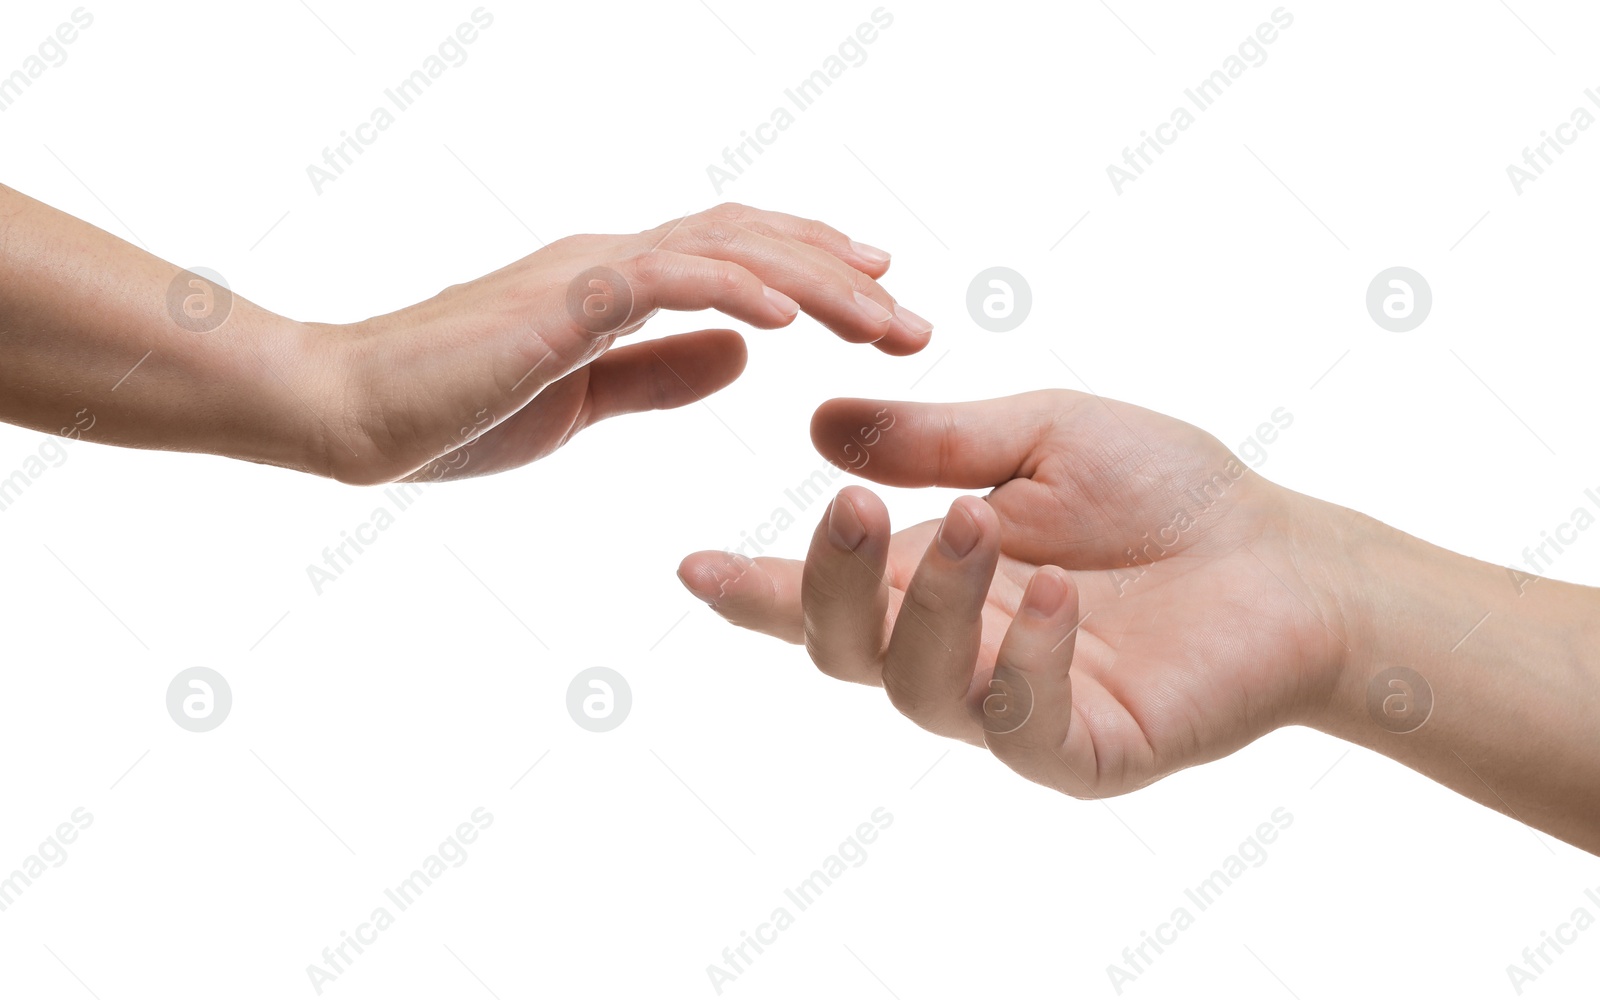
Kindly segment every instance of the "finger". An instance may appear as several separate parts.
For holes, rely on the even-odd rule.
[[[882,276],[890,266],[891,256],[887,251],[856,241],[837,229],[820,221],[784,213],[764,210],[736,203],[725,203],[700,214],[700,217],[726,219],[741,223],[762,222],[792,238],[819,248],[844,261],[854,268],[875,278]]]
[[[931,331],[931,325],[904,308],[896,312],[894,299],[877,282],[826,252],[793,239],[759,221],[743,225],[724,220],[710,220],[683,226],[662,245],[664,249],[735,262],[796,300],[804,310],[843,339],[855,343],[876,343],[887,339],[902,350],[910,346],[920,349]]]
[[[583,427],[620,414],[675,408],[700,400],[732,383],[743,371],[748,357],[744,339],[732,330],[704,330],[616,347],[588,367],[588,397],[582,421]]]
[[[885,577],[890,534],[889,516],[881,501],[869,491],[853,485],[840,491],[817,527],[803,571],[801,593],[806,647],[821,672],[838,679],[877,686],[882,684],[882,662],[886,645],[889,590]]]
[[[1070,670],[1079,624],[1079,594],[1068,572],[1052,565],[1037,570],[1026,588],[1019,607],[999,649],[994,674],[981,701],[973,705],[973,713],[983,727],[985,743],[996,756],[1023,777],[1070,794],[1087,797],[1095,792],[1096,766],[1089,734],[1084,726],[1074,724]]]
[[[802,564],[794,560],[762,557],[752,560],[740,555],[723,551],[709,550],[690,554],[679,564],[678,577],[688,590],[732,624],[796,644],[804,642],[800,590]]]
[[[879,483],[904,487],[940,486],[971,489],[994,486],[1030,475],[1044,456],[1044,445],[1064,413],[1083,395],[1065,390],[1046,390],[993,400],[945,404],[876,401],[860,399],[835,399],[825,402],[814,414],[810,430],[815,447],[828,459]],[[881,439],[872,445],[867,461],[857,466],[852,456],[859,452],[858,435],[863,427],[880,427]]]
[[[887,334],[872,343],[882,352],[897,356],[913,354],[927,346],[933,330],[931,323],[895,300],[878,282],[826,250],[796,239],[762,220],[745,223],[747,230],[773,240],[781,254],[775,261],[793,274],[784,276],[794,283],[786,283],[768,272],[747,263],[764,280],[796,298],[807,312],[834,329],[807,301],[821,291],[823,306],[830,300],[825,294],[833,288],[848,289],[857,305],[865,308],[856,296],[863,296],[892,313]]]
[[[1171,555],[1175,537],[1190,546],[1199,534],[1189,530],[1193,511],[1208,511],[1215,498],[1248,471],[1204,431],[1134,405],[1061,388],[984,401],[948,404],[896,403],[856,399],[831,399],[816,410],[810,427],[814,444],[829,461],[874,481],[895,486],[999,487],[985,497],[1005,525],[1008,554],[1036,564],[1052,563],[1078,569],[1121,569]]]
[[[908,585],[886,652],[883,673],[884,686],[894,706],[929,731],[981,743],[981,731],[966,708],[982,637],[982,611],[998,559],[999,529],[997,517],[985,502],[973,497],[960,497],[953,504]]]
[[[799,305],[778,289],[769,287],[748,269],[738,263],[660,249],[634,257],[625,263],[632,301],[630,319],[659,308],[684,311],[715,309],[759,328],[777,328],[791,323],[799,311]]]

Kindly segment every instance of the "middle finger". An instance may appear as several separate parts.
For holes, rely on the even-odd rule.
[[[998,560],[1000,531],[997,517],[988,504],[972,496],[957,498],[909,582],[890,640],[883,672],[884,685],[894,706],[928,730],[982,745],[982,730],[966,707],[982,640],[982,613]]]

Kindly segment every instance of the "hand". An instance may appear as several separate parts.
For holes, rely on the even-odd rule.
[[[336,401],[328,408],[320,448],[327,474],[354,484],[483,475],[526,464],[554,451],[583,428],[612,415],[686,405],[724,387],[741,373],[746,358],[742,338],[731,330],[705,330],[613,349],[615,341],[639,329],[658,310],[716,309],[759,328],[785,327],[803,309],[848,342],[871,343],[888,354],[913,354],[927,344],[932,325],[898,304],[876,281],[888,268],[888,255],[821,223],[729,203],[633,236],[570,236],[484,278],[448,289],[420,305],[348,327],[312,327],[310,370],[325,373],[315,396]]]
[[[880,499],[860,486],[841,490],[817,527],[806,562],[705,552],[688,556],[679,571],[686,585],[732,623],[805,645],[816,664],[831,677],[884,686],[894,707],[933,732],[984,745],[1018,773],[1073,796],[1108,796],[1138,788],[1178,769],[1222,757],[1280,725],[1314,722],[1330,701],[1344,659],[1346,622],[1332,582],[1319,570],[1331,520],[1346,512],[1279,487],[1250,472],[1218,440],[1188,424],[1127,404],[1062,390],[952,406],[836,399],[820,408],[811,427],[820,452],[867,478],[892,486],[997,487],[984,498],[959,497],[945,518],[893,533]]]

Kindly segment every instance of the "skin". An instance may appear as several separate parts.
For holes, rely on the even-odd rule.
[[[1595,735],[1597,591],[1518,575],[1438,549],[1347,510],[1283,489],[1251,473],[1207,433],[1154,412],[1075,393],[1055,391],[951,407],[836,399],[817,412],[812,435],[825,456],[891,486],[994,487],[985,498],[959,498],[946,518],[891,534],[887,511],[871,492],[850,486],[832,502],[804,562],[699,553],[685,560],[679,576],[731,622],[803,644],[827,674],[885,687],[894,706],[930,730],[986,747],[1024,776],[1077,797],[1122,794],[1184,767],[1219,758],[1282,725],[1308,725],[1385,753],[1469,796],[1592,852],[1600,852],[1600,736]],[[932,328],[881,288],[889,257],[819,222],[728,204],[633,235],[569,237],[494,273],[397,312],[348,325],[295,322],[236,296],[202,331],[182,321],[191,301],[226,301],[229,294],[96,228],[0,185],[0,419],[39,430],[134,447],[204,452],[273,464],[360,484],[484,475],[540,459],[601,418],[688,404],[733,382],[745,364],[743,339],[716,329],[616,347],[659,311],[714,308],[762,329],[786,326],[803,310],[846,340],[905,355],[925,347]],[[1415,720],[1386,706],[1415,704],[1419,690],[1432,695],[1433,710]],[[1384,673],[1400,665],[1417,672],[1402,691]]]
[[[700,551],[685,559],[678,574],[689,589],[734,624],[804,645],[819,668],[833,677],[883,687],[896,708],[929,731],[985,747],[1022,776],[1078,798],[1130,792],[1180,769],[1220,758],[1285,725],[1307,725],[1387,755],[1470,797],[1591,852],[1600,853],[1600,591],[1522,575],[1437,548],[1357,513],[1280,487],[1250,471],[1215,438],[1188,424],[1135,406],[1061,389],[987,401],[942,405],[843,399],[828,402],[813,417],[812,438],[824,457],[874,482],[900,487],[993,488],[983,497],[958,497],[945,518],[891,532],[888,510],[867,488],[846,486],[823,515],[804,561]],[[1416,672],[1396,685],[1386,670],[1402,666]]]
[[[344,325],[292,321],[238,297],[226,292],[89,224],[0,185],[0,420],[55,434],[92,426],[91,440],[126,446],[203,452],[287,467],[353,484],[452,479],[504,471],[543,458],[590,424],[620,414],[683,406],[731,384],[744,369],[746,345],[735,331],[715,328],[618,347],[659,311],[715,309],[761,329],[783,328],[803,310],[843,339],[896,355],[916,353],[928,343],[932,325],[898,303],[879,283],[890,256],[819,222],[730,203],[632,235],[589,235],[564,238],[507,267],[394,313]],[[214,329],[199,332],[170,305],[174,286],[182,305],[223,319]],[[595,285],[588,278],[595,267],[608,270]]]

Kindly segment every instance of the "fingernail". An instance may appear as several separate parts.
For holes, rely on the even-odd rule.
[[[960,504],[955,504],[942,522],[938,535],[938,543],[946,555],[952,559],[962,559],[974,549],[979,537],[979,529],[973,518]]]
[[[900,324],[918,336],[924,336],[930,333],[934,324],[897,303],[894,308],[894,315]]]
[[[889,262],[891,258],[890,253],[870,245],[852,240],[850,244],[852,250],[858,257],[871,262],[881,264]]]
[[[838,495],[830,506],[828,529],[830,539],[836,546],[853,552],[866,538],[866,531],[852,502],[846,496]]]
[[[1041,570],[1034,575],[1028,586],[1024,596],[1023,610],[1042,618],[1049,618],[1059,612],[1065,602],[1068,592],[1068,585],[1060,573]]]
[[[876,325],[887,324],[892,316],[889,310],[861,292],[857,291],[853,294],[859,310],[868,321]]]
[[[798,314],[800,308],[797,302],[777,289],[769,286],[764,288],[764,294],[768,302],[776,309],[786,317],[791,318]]]

